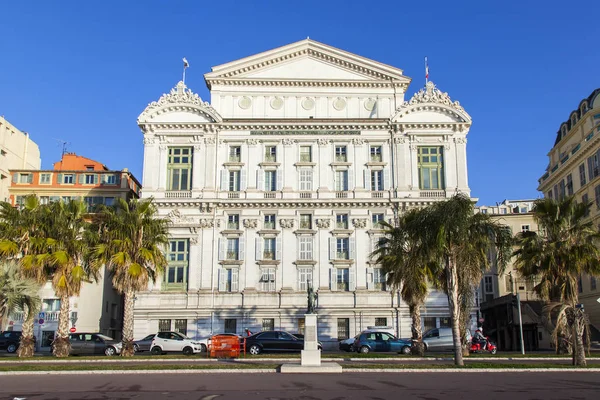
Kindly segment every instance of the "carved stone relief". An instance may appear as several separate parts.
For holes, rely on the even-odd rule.
[[[316,226],[320,229],[327,229],[330,227],[331,221],[330,219],[326,218],[319,218],[315,220],[315,222]]]
[[[243,222],[243,226],[248,229],[256,229],[258,225],[258,220],[256,219],[244,219]]]
[[[288,229],[290,229],[294,227],[294,219],[280,219],[279,221],[281,228]]]
[[[366,228],[367,223],[367,219],[360,218],[356,218],[351,220],[354,227],[358,229],[362,229]]]

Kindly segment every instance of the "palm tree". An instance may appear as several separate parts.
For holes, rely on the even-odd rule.
[[[534,218],[538,224],[540,232],[527,232],[518,235],[518,248],[515,252],[515,265],[519,273],[526,278],[535,278],[540,282],[535,288],[538,295],[544,300],[550,303],[547,308],[549,316],[553,311],[556,316],[555,342],[558,347],[558,333],[562,327],[567,327],[574,341],[573,345],[573,365],[586,366],[584,343],[583,337],[587,330],[587,317],[582,309],[578,307],[578,282],[581,274],[600,275],[600,234],[587,218],[591,204],[577,203],[573,197],[568,197],[559,201],[551,199],[539,199],[533,207]]]
[[[123,337],[123,345],[122,356],[130,356],[134,355],[133,336],[133,314],[135,294],[140,291],[147,289],[148,281],[155,281],[158,275],[162,273],[167,263],[163,250],[168,243],[168,219],[157,218],[157,210],[152,199],[141,200],[133,199],[128,202],[120,198],[113,207],[104,207],[96,218],[100,233],[100,243],[94,249],[92,257],[96,268],[106,265],[111,272],[113,285],[119,293],[124,294]]]
[[[42,240],[47,251],[24,256],[22,262],[24,270],[33,275],[44,276],[50,278],[54,290],[60,301],[59,322],[53,347],[53,354],[58,357],[65,357],[69,356],[70,346],[68,336],[70,313],[70,297],[79,295],[83,283],[98,279],[97,271],[91,263],[85,262],[89,252],[92,232],[89,231],[89,224],[86,220],[87,214],[87,205],[79,200],[71,200],[67,202],[54,202],[47,206],[47,213],[45,223],[46,236]]]
[[[425,348],[422,340],[421,315],[420,311],[428,293],[428,283],[435,283],[434,276],[438,274],[436,265],[427,264],[427,260],[423,258],[422,249],[419,245],[418,227],[413,224],[419,220],[419,210],[412,210],[399,218],[395,227],[385,222],[381,223],[385,230],[385,236],[378,242],[377,247],[372,254],[378,264],[382,266],[383,272],[387,274],[387,284],[394,288],[400,288],[400,293],[404,302],[408,304],[412,322],[412,344],[411,348],[412,354],[423,356]]]
[[[22,334],[18,351],[18,357],[32,357],[35,344],[33,337],[33,322],[36,315],[40,308],[39,285],[35,280],[28,278],[24,278],[21,272],[20,267],[16,261],[8,261],[0,263],[0,317],[3,321],[2,326],[4,326],[8,316],[16,311],[23,311],[23,317]]]
[[[43,268],[33,270],[23,269],[23,261],[45,251],[44,221],[47,214],[44,206],[40,204],[36,195],[26,197],[21,207],[17,208],[6,202],[0,203],[0,260],[13,262],[17,260],[24,278],[30,278],[37,282],[37,290],[41,289],[41,285],[47,280]],[[34,313],[28,312],[22,326],[21,344],[18,353],[19,357],[29,357],[33,355],[35,344],[33,332],[34,328]]]
[[[461,321],[466,321],[466,316],[460,316],[471,307],[465,307],[464,304],[471,304],[463,298],[468,286],[472,287],[480,281],[482,270],[489,268],[488,252],[495,247],[498,255],[498,267],[503,271],[511,254],[512,235],[509,228],[493,221],[486,214],[475,214],[473,203],[467,196],[459,194],[446,201],[436,203],[421,210],[415,225],[418,229],[417,233],[424,256],[431,263],[443,266],[440,283],[447,293],[452,325],[455,360],[456,365],[463,365],[462,337],[467,327],[461,327]]]

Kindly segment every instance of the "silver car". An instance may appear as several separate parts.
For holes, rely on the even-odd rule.
[[[446,351],[453,350],[454,346],[453,343],[452,328],[442,327],[444,328],[437,328],[431,329],[424,334],[423,338],[423,342],[427,351]],[[467,331],[467,338],[470,342],[471,336],[469,331]]]

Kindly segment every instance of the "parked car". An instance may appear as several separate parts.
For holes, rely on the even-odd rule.
[[[150,351],[152,342],[156,334],[150,334],[142,339],[135,341],[134,342],[134,348],[135,352],[139,352]]]
[[[151,345],[151,353],[154,355],[158,355],[169,352],[181,352],[185,355],[190,355],[204,351],[206,351],[206,345],[197,341],[195,341],[178,332],[172,332],[169,331],[165,332],[158,332],[154,338]]]
[[[253,355],[259,354],[263,352],[294,352],[304,350],[304,339],[300,339],[287,332],[281,331],[265,331],[250,336],[246,338],[246,351]],[[318,349],[322,349],[322,344],[318,341]]]
[[[386,332],[363,332],[355,337],[355,340],[353,346],[354,351],[365,354],[371,352],[396,352],[404,354],[410,354],[411,348],[411,341],[407,339],[399,339],[392,335]]]
[[[17,351],[20,344],[20,339],[22,335],[22,331],[5,331],[0,334],[0,350],[5,350],[9,353],[14,353]],[[36,339],[34,335],[34,342]]]
[[[296,333],[290,333],[294,336],[299,339],[304,340],[304,334]]]
[[[388,333],[395,336],[395,332],[393,327],[389,326],[368,326],[367,329],[362,331],[362,333],[369,332],[383,332]],[[346,339],[339,342],[339,347],[340,351],[350,352],[354,351],[353,346],[355,340],[355,336],[350,338]]]
[[[73,333],[69,335],[69,339],[71,346],[70,355],[88,355],[103,354],[107,356],[111,356],[120,354],[122,349],[122,343],[117,341],[112,338],[99,333]]]
[[[444,351],[453,350],[453,343],[452,328],[443,327],[441,328],[436,328],[428,330],[423,336],[423,342],[425,346],[425,351]],[[471,339],[471,335],[469,331],[467,331],[467,339],[470,343]]]

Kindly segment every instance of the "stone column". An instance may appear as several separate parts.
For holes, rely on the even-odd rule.
[[[155,191],[158,187],[158,171],[156,161],[159,156],[159,150],[158,145],[156,142],[156,138],[152,136],[144,137],[144,152],[143,169],[142,186],[146,188],[150,191]],[[160,168],[159,164],[158,168]]]
[[[326,192],[332,190],[333,190],[333,173],[329,165],[331,163],[332,151],[330,145],[330,141],[327,139],[317,139],[318,147],[318,156],[319,168],[315,171],[318,171],[318,190]]]
[[[192,172],[192,191],[198,191],[205,186],[205,175],[201,172],[202,166],[202,159],[201,152],[202,146],[199,144],[195,144],[193,147],[193,154],[192,161],[193,159]]]
[[[419,190],[419,182],[418,159],[418,145],[415,143],[410,143],[410,156],[408,162],[410,163],[411,179],[410,185],[412,188],[412,190]]]
[[[162,143],[159,147],[158,178],[157,186],[158,190],[164,191],[167,186],[167,174],[168,152],[168,146]]]
[[[411,153],[406,137],[398,137],[394,139],[394,170],[395,168],[394,174],[396,182],[393,184],[401,191],[406,191],[412,183]]]
[[[457,187],[459,191],[467,192],[469,190],[468,183],[467,166],[466,151],[466,147],[467,139],[462,137],[454,139],[456,151],[456,157],[457,179]]]
[[[204,139],[205,149],[204,153],[205,157],[204,166],[204,176],[205,188],[215,190],[219,183],[220,175],[220,171],[215,169],[215,165],[217,154],[216,150],[217,146],[216,137],[205,137]]]
[[[454,144],[449,142],[444,144],[443,157],[443,167],[445,183],[445,187],[447,191],[452,193],[456,190],[457,186],[457,180],[458,172],[456,160],[456,149]]]
[[[188,283],[188,291],[194,291],[198,289],[198,277],[201,273],[200,266],[200,247],[197,235],[193,235],[189,240],[190,246],[189,250],[188,271],[187,281]]]

